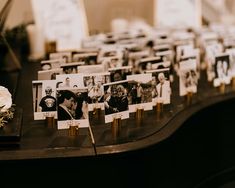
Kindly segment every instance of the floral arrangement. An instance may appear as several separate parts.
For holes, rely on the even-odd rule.
[[[8,89],[2,86],[0,86],[0,128],[4,128],[3,127],[6,123],[13,118],[15,109],[13,104],[12,103],[12,96],[10,92],[9,93]]]

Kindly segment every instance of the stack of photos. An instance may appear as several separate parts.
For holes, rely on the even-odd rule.
[[[118,118],[125,119],[129,118],[129,111],[128,104],[129,106],[128,96],[128,92],[127,94],[128,88],[128,83],[125,79],[125,81],[114,82],[106,84],[103,85],[104,89],[104,97],[105,117],[105,123],[113,122],[114,119]]]
[[[169,77],[170,71],[169,67],[164,69],[160,69],[149,71],[148,72],[148,73],[152,73],[152,84],[151,82],[152,87],[152,91],[153,105],[155,105],[158,103],[166,104],[170,104],[171,100],[171,89]]]
[[[128,84],[128,88],[127,92],[128,94],[129,108],[129,112],[136,112],[137,109],[151,110],[153,109],[152,100],[152,78],[152,74],[138,74],[134,75],[131,75],[127,76]]]
[[[92,73],[94,74],[84,75],[83,77],[83,81],[84,85],[88,90],[88,96],[87,100],[88,104],[88,110],[93,112],[94,108],[102,108],[100,109],[104,110],[104,92],[103,85],[107,83],[110,83],[110,73]]]
[[[32,83],[33,97],[33,101],[34,119],[37,120],[41,120],[46,118],[47,117],[53,117],[57,118],[57,114],[56,111],[57,107],[56,90],[56,80],[44,80],[42,81],[33,81]]]
[[[57,88],[57,109],[58,129],[67,129],[71,126],[77,126],[80,128],[84,128],[89,127],[88,106],[87,101],[87,97],[88,93],[86,88],[69,88],[65,89],[61,88]]]
[[[221,86],[219,85],[223,83],[226,84],[230,84],[231,79],[231,75],[229,73],[230,63],[229,59],[229,55],[227,54],[222,54],[215,57],[215,66],[214,64],[215,77],[213,81],[214,88],[215,87]]]
[[[179,64],[179,92],[180,96],[184,96],[188,94],[187,93],[191,92],[192,93],[196,93],[197,91],[198,78],[197,71],[197,64],[195,59],[188,59],[190,60],[182,61]]]

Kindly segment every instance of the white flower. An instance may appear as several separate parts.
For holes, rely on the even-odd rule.
[[[11,94],[8,90],[8,89],[2,86],[0,86],[0,112],[4,112],[8,110],[12,105],[12,96]]]

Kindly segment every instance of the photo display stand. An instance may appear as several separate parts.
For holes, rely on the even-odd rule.
[[[116,116],[112,119],[114,120],[111,122],[112,135],[114,140],[116,140],[119,135],[120,137],[121,131],[121,122],[122,124],[121,116]]]

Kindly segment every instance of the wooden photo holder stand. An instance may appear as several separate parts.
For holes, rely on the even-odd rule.
[[[192,103],[193,92],[189,91],[188,93],[187,91],[186,97],[186,101],[187,105],[193,104]]]
[[[54,115],[52,115],[46,114],[45,119],[45,125],[47,128],[51,128],[51,129],[55,128],[56,122]]]
[[[99,106],[93,108],[93,112],[92,113],[93,117],[97,117],[96,118],[100,119],[101,115],[101,107],[97,107]]]
[[[119,136],[121,132],[121,117],[115,117],[112,122],[111,124],[112,130],[112,135],[114,139],[116,139],[118,135]]]
[[[138,120],[143,119],[144,115],[144,108],[137,108],[136,111],[136,119]]]
[[[235,90],[235,77],[232,77],[232,89]]]
[[[68,135],[74,137],[78,136],[79,134],[79,124],[75,124],[77,125],[70,125],[68,131]]]
[[[157,102],[156,105],[157,119],[160,119],[162,117],[163,109],[163,104],[164,106],[163,102]]]
[[[226,93],[225,92],[225,83],[222,82],[219,87],[219,92],[222,94]]]

